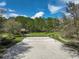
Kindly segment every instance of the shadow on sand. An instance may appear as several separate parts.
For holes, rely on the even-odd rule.
[[[72,44],[64,44],[62,47],[64,51],[70,52],[68,53],[73,57],[78,57],[79,55],[79,47],[76,46]]]
[[[30,44],[25,43],[21,43],[23,42],[19,43],[8,49],[4,54],[3,58],[1,59],[17,59],[16,57],[17,57],[19,58],[18,59],[23,57],[25,56],[23,55],[25,51],[25,53],[28,52],[26,53],[30,52],[30,49],[34,47],[30,46],[28,45]],[[18,57],[18,56],[19,56],[20,57]]]

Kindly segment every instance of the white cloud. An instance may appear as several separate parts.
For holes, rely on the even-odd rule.
[[[15,13],[8,13],[10,14],[5,14],[2,16],[6,18],[13,17],[22,16],[27,17],[27,15],[22,15]]]
[[[12,17],[16,17],[20,15],[15,13],[10,13],[8,14],[4,14],[3,17],[7,18]]]
[[[62,12],[66,17],[66,18],[70,19],[74,19],[73,18],[72,14],[65,11],[62,11]]]
[[[65,11],[61,11],[64,15],[69,16],[72,14]]]
[[[44,12],[40,11],[41,12],[38,12],[33,16],[30,18],[34,18],[32,19],[42,17],[44,14]]]
[[[13,9],[8,9],[9,12],[17,12]]]
[[[15,13],[11,13],[10,12],[9,17],[14,17],[21,16],[28,17],[25,15]]]
[[[7,11],[7,9],[5,8],[0,8],[0,11]]]
[[[10,12],[9,17],[16,17],[20,15],[15,13],[11,13]]]
[[[48,7],[49,11],[53,14],[57,13],[61,8],[62,10],[62,7],[60,6],[56,6],[48,4]]]
[[[20,16],[29,17],[26,15],[18,15]]]
[[[66,3],[70,2],[71,1],[73,0],[60,0]]]
[[[75,4],[79,4],[79,0],[75,0],[74,2]]]
[[[7,14],[4,14],[3,17],[8,18],[9,18]]]
[[[64,14],[67,16],[71,16],[71,14],[66,12]]]
[[[71,2],[76,3],[74,4],[79,4],[79,0],[60,0],[66,3]]]
[[[5,2],[0,2],[0,6],[6,6],[7,3]]]

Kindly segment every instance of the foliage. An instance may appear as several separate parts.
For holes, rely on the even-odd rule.
[[[16,34],[18,30],[19,31],[22,27],[21,23],[17,22],[14,20],[7,20],[4,24],[4,28],[5,32]]]
[[[67,3],[68,8],[67,6],[66,10],[67,12],[71,14],[72,18],[70,21],[69,19],[64,22],[65,23],[64,28],[63,32],[64,30],[63,34],[64,32],[64,34],[66,37],[69,36],[71,37],[75,35],[76,35],[75,38],[75,39],[79,39],[79,32],[78,34],[79,30],[78,27],[79,29],[79,17],[77,16],[79,16],[78,12],[79,8],[78,9],[79,6],[78,5],[73,3],[74,2],[71,2]],[[70,36],[70,35],[71,35],[72,36]]]
[[[51,31],[55,31],[59,30],[59,24],[60,26],[59,21],[58,19],[54,19],[49,17],[47,20],[47,25],[49,33]]]
[[[12,34],[6,33],[4,33],[0,35],[0,59],[2,56],[4,51],[6,51],[6,49],[21,41],[22,41],[23,37],[16,37]]]
[[[45,28],[46,24],[44,19],[42,18],[37,18],[33,19],[34,21],[34,31],[37,32],[41,32],[45,30]]]
[[[59,26],[56,24],[59,24],[58,20],[56,20],[53,18],[47,18],[47,20],[44,18],[38,18],[32,19],[28,17],[19,16],[15,18],[15,21],[20,22],[22,25],[22,27],[30,31],[31,32],[43,32],[50,31],[48,32],[53,31],[53,30],[55,27],[58,28],[55,26]]]
[[[27,28],[27,23],[29,18],[21,16],[19,16],[15,18],[15,21],[19,22],[20,23],[21,23],[23,28]]]
[[[69,41],[65,43],[65,46],[69,47],[69,49],[70,47],[72,51],[75,51],[75,49],[78,53],[79,55],[79,12],[78,14],[79,10],[79,5],[72,2],[68,2],[70,3],[67,3],[67,7],[66,10],[69,14],[70,13],[71,18],[69,19],[65,17],[67,16],[64,17],[64,21],[63,32],[62,36],[66,39],[64,40],[69,39]]]

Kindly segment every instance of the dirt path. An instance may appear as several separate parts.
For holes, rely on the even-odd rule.
[[[26,38],[21,42],[14,46],[9,49],[8,50],[4,56],[4,58],[2,59],[79,59],[79,58],[74,57],[74,58],[70,56],[70,54],[64,50],[63,51],[62,45],[64,44],[60,43],[60,42],[48,37],[28,37]]]

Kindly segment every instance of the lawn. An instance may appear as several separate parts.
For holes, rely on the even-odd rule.
[[[33,32],[25,35],[28,37],[48,37],[49,33],[50,34],[54,32]]]
[[[57,40],[63,43],[67,43],[71,41],[67,39],[62,37],[62,34],[59,32],[52,32],[54,33],[49,33],[49,35],[48,36]]]

